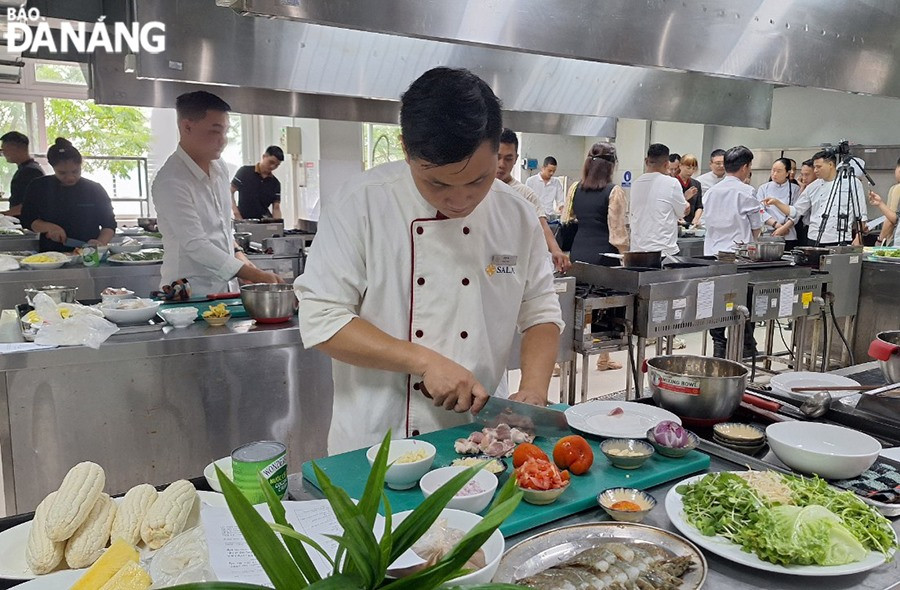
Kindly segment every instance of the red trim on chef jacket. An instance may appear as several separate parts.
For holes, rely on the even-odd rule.
[[[419,218],[411,221],[409,231],[411,250],[410,287],[410,300],[408,326],[408,341],[412,342],[412,333],[414,298],[415,274],[415,248],[413,236],[415,224],[421,222],[444,220],[450,219],[438,210],[435,217],[431,218]],[[411,400],[410,391],[412,376],[408,374],[407,383],[407,391],[406,418],[405,422],[406,438],[411,437],[410,426],[410,410]]]

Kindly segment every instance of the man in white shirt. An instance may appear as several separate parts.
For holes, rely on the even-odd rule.
[[[704,245],[704,255],[713,256],[720,251],[733,251],[737,248],[736,243],[749,243],[760,236],[762,225],[762,220],[760,203],[753,195],[753,187],[744,182],[749,178],[753,157],[752,151],[743,146],[737,146],[728,150],[724,157],[725,178],[709,190],[704,199],[704,219],[706,230]],[[713,328],[710,332],[714,345],[714,356],[724,359],[727,342],[724,328]],[[753,334],[754,322],[747,322],[744,330],[743,357],[749,357],[755,354],[756,342]]]
[[[853,243],[858,223],[866,224],[868,217],[865,192],[861,182],[855,176],[838,178],[836,153],[824,149],[813,156],[813,164],[816,177],[819,181],[809,184],[797,200],[794,206],[790,206],[777,199],[765,199],[763,204],[775,206],[794,221],[808,213],[809,218],[807,240],[812,245],[824,246],[845,245]]]
[[[690,204],[686,201],[679,181],[668,174],[669,148],[662,144],[650,144],[645,161],[645,173],[635,180],[630,192],[630,207],[629,216],[631,232],[630,250],[639,252],[660,251],[668,255],[675,255],[680,251],[677,244],[678,232],[678,222],[690,209]]]
[[[525,185],[537,194],[546,218],[552,220],[558,218],[560,210],[564,203],[565,197],[563,185],[559,180],[553,178],[557,168],[557,160],[552,156],[547,156],[544,160],[539,173],[532,176],[526,180]]]
[[[518,139],[514,131],[505,127],[501,134],[498,155],[498,165],[496,173],[496,178],[510,187],[532,204],[539,219],[545,243],[552,259],[553,268],[560,272],[565,272],[572,266],[569,258],[560,248],[547,221],[547,216],[541,204],[537,193],[513,177],[511,173],[514,166],[518,160]]]
[[[710,188],[725,178],[724,158],[725,154],[725,150],[719,149],[714,149],[710,155],[710,171],[699,176],[695,179],[701,184],[702,194],[706,194]]]
[[[227,143],[230,106],[216,95],[202,91],[181,94],[176,100],[179,135],[179,145],[158,172],[152,186],[152,196],[157,213],[159,229],[163,236],[164,252],[161,287],[165,287],[180,279],[187,279],[194,297],[229,291],[229,281],[235,278],[252,283],[269,283],[284,282],[277,275],[256,268],[236,246],[233,238],[230,175],[220,156]]]
[[[512,399],[545,406],[563,321],[538,221],[531,205],[496,178],[497,156],[502,125],[499,101],[487,84],[469,71],[442,67],[425,72],[402,96],[400,118],[406,160],[378,166],[349,181],[340,191],[324,197],[322,214],[305,272],[293,284],[300,299],[299,320],[304,347],[315,347],[333,358],[334,405],[328,446],[331,454],[369,446],[380,441],[388,430],[398,439],[470,422],[469,412],[483,407],[505,373],[516,329],[521,332],[521,382]]]

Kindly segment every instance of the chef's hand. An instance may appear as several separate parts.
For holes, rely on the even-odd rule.
[[[697,187],[693,186],[684,192],[684,197],[688,200],[689,200],[696,196],[698,191]]]
[[[435,354],[423,373],[424,395],[431,398],[435,406],[461,413],[469,411],[476,414],[484,405],[490,396],[471,372],[464,367],[445,357]]]
[[[64,229],[58,225],[50,223],[47,223],[48,227],[44,232],[48,239],[60,243],[64,243],[68,239],[66,233]]]
[[[763,199],[763,204],[767,206],[780,204],[781,203],[780,199],[769,197]]]
[[[239,281],[245,284],[260,283],[283,283],[284,281],[281,277],[276,274],[262,270],[250,264],[245,263],[237,275]]]
[[[877,207],[881,205],[883,201],[882,197],[873,191],[869,191],[868,199],[870,204]]]
[[[559,251],[552,253],[552,257],[554,269],[558,272],[565,273],[571,268],[572,264],[569,257],[561,251]]]
[[[523,389],[510,396],[511,400],[529,404],[543,407],[548,404],[548,400],[547,391],[543,392]]]
[[[772,232],[772,236],[781,237],[785,236],[790,232],[791,224],[786,223],[781,225],[776,229]]]

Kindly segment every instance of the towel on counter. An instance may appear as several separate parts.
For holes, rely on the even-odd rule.
[[[188,301],[191,297],[191,287],[186,277],[175,281],[170,285],[163,286],[161,291],[155,291],[150,295],[157,299],[161,299],[167,301]]]
[[[892,504],[900,504],[900,471],[891,464],[884,462],[879,459],[866,471],[858,477],[853,479],[831,482],[837,487],[850,490],[860,496],[880,502]]]

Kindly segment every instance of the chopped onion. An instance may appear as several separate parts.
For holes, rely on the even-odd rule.
[[[690,443],[690,438],[686,430],[680,425],[672,421],[662,421],[654,427],[652,434],[656,442],[664,446],[672,448],[682,448],[686,446]]]

